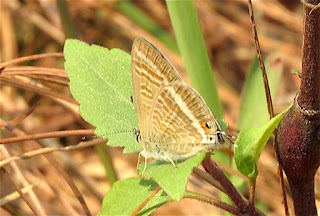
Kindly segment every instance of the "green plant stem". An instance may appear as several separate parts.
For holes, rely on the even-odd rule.
[[[255,177],[253,178],[249,178],[249,191],[250,195],[249,200],[249,206],[252,212],[256,211],[255,210],[255,197],[256,183],[256,179]]]
[[[225,210],[231,213],[232,214],[237,215],[241,215],[241,212],[237,208],[222,202],[213,198],[187,190],[184,196],[184,198],[189,198],[201,201],[207,203]]]
[[[211,65],[203,37],[200,24],[199,22],[194,4],[192,0],[181,1],[167,0],[166,1],[170,17],[174,30],[180,51],[184,61],[188,75],[192,85],[200,94],[204,99],[211,110],[216,117],[223,119],[223,111],[221,103],[219,99],[213,72],[212,73]]]
[[[103,143],[103,144],[96,145],[96,149],[104,166],[107,176],[108,181],[112,186],[118,179],[113,164],[111,160],[110,153],[110,147]]]

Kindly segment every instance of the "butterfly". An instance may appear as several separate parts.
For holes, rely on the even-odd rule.
[[[225,133],[221,131],[220,127],[215,118],[203,99],[196,90],[186,84],[182,79],[176,70],[157,48],[151,43],[142,37],[138,37],[134,41],[132,48],[131,55],[132,78],[134,91],[134,103],[137,115],[138,123],[140,130],[135,132],[136,138],[143,148],[139,155],[144,156],[145,161],[149,158],[170,162],[175,166],[175,161],[182,161],[192,157],[203,151],[215,149],[218,145],[225,142],[224,137]],[[146,164],[143,173],[146,168]]]

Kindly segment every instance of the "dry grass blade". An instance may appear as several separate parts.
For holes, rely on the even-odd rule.
[[[84,211],[87,216],[91,215],[91,214],[87,205],[81,193],[72,180],[66,172],[55,158],[50,154],[45,154],[43,155],[50,163],[61,175],[66,181],[75,195],[78,199]],[[15,135],[18,136],[24,135],[24,133],[18,129],[10,125],[6,122],[4,120],[0,119],[0,125],[6,125],[6,129],[8,130]],[[37,149],[37,150],[42,148],[42,146],[35,141],[33,140],[29,140],[31,141],[26,141],[32,148]]]
[[[33,203],[29,202],[29,201],[25,195],[20,189],[11,177],[10,175],[5,168],[1,167],[1,171],[9,180],[11,184],[19,194],[20,196],[30,208],[35,215],[40,215],[40,214],[37,210],[33,205]]]
[[[29,135],[17,137],[2,139],[0,140],[0,144],[7,144],[17,142],[32,140],[48,138],[62,137],[73,136],[83,136],[81,137],[88,136],[93,136],[94,134],[94,130],[90,129],[86,129],[84,130],[79,130],[61,131],[51,132],[39,134]]]
[[[18,124],[26,118],[36,109],[37,105],[27,111],[26,113],[22,115],[17,118],[10,121],[9,124],[14,126]],[[5,127],[6,126],[1,124],[0,127],[0,129],[4,129]],[[1,139],[0,142],[1,144]]]
[[[66,151],[80,149],[88,147],[101,143],[105,142],[109,139],[96,139],[96,140],[79,143],[78,145],[63,147],[49,147],[43,148],[22,154],[17,156],[13,156],[9,158],[3,159],[5,160],[0,161],[0,167],[1,167],[13,161],[15,161],[23,159],[27,159],[32,157],[50,153],[57,151]]]
[[[270,119],[274,117],[274,112],[272,100],[271,96],[270,89],[266,72],[264,61],[262,57],[262,54],[259,40],[255,22],[254,15],[253,11],[252,4],[251,0],[248,0],[249,8],[249,12],[252,23],[252,26],[255,44],[258,57],[260,65],[263,78],[266,96],[267,100],[269,115],[270,115]]]
[[[73,99],[56,92],[54,92],[51,90],[47,88],[38,86],[33,84],[27,83],[19,79],[11,77],[5,76],[1,76],[0,79],[0,85],[6,84],[9,85],[21,88],[32,91],[38,94],[49,97],[56,100],[56,99],[60,99],[67,102],[77,105],[78,103]]]
[[[67,74],[66,74],[65,70],[57,68],[46,67],[28,66],[9,66],[11,67],[7,67],[2,71],[2,75],[19,75],[30,74],[34,75],[38,74],[39,75],[54,76],[62,78],[68,78]]]
[[[35,80],[42,81],[54,84],[57,84],[63,86],[68,87],[69,81],[68,79],[63,79],[56,77],[52,77],[44,75],[38,75],[24,74],[25,77],[31,78]]]
[[[44,54],[40,54],[28,56],[23,57],[15,59],[11,61],[5,62],[0,64],[0,68],[4,68],[10,65],[15,64],[22,63],[22,62],[34,60],[43,58],[52,57],[63,57],[63,53],[46,53]]]
[[[2,206],[19,198],[20,197],[21,197],[19,193],[17,192],[18,191],[14,192],[5,196],[0,198],[0,206]],[[21,192],[25,194],[32,190],[36,185],[30,185],[21,189]]]
[[[4,1],[6,7],[7,6],[14,13],[18,13],[21,19],[28,22],[32,23],[44,32],[51,36],[53,39],[61,43],[63,43],[65,39],[64,33],[58,28],[52,24],[42,16],[38,13],[34,11],[31,11],[24,7],[23,6],[19,1],[13,0],[11,1]]]
[[[40,215],[46,215],[42,205],[38,198],[38,197],[33,190],[30,190],[28,194],[30,199],[28,202],[31,203],[33,210],[34,210]],[[13,169],[15,175],[18,177],[19,181],[23,186],[24,187],[29,187],[30,185],[27,179],[26,178],[24,173],[17,164],[17,163],[14,162],[10,164],[12,169]],[[4,156],[10,157],[12,154],[9,149],[8,149],[4,146],[0,146],[0,150],[1,150]],[[21,195],[19,192],[18,193]],[[10,179],[9,180],[10,182]]]

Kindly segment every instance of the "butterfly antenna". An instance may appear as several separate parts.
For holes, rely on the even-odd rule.
[[[215,133],[219,133],[225,136],[231,143],[233,145],[236,147],[239,147],[231,140],[237,138],[228,134],[225,133],[227,132],[222,131],[218,131]]]
[[[105,136],[117,134],[124,133],[131,133],[135,131],[133,130],[125,130],[123,131],[118,131],[105,134],[104,134],[99,137]],[[97,135],[96,137],[98,137]]]
[[[231,142],[233,146],[238,147],[231,139],[235,139],[237,137],[226,134],[227,139]]]

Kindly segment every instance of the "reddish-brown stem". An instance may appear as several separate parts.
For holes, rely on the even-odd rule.
[[[315,198],[314,191],[314,178],[310,179],[306,179],[304,182],[300,182],[292,181],[289,177],[288,179],[292,193],[292,197],[294,201],[295,214],[298,216],[301,215],[312,215],[317,215],[317,211],[316,206],[312,204],[315,203],[314,196]]]
[[[320,48],[320,8],[316,9],[311,13],[309,12],[313,9],[308,6],[304,6],[305,17],[304,18],[304,31],[303,50],[302,73],[301,83],[300,90],[300,94],[298,98],[298,103],[303,109],[312,110],[320,112]],[[319,4],[320,2],[319,0],[308,0],[307,3],[315,5]]]
[[[304,32],[303,49],[302,72],[300,92],[295,99],[293,106],[289,110],[282,119],[277,136],[277,148],[279,160],[288,178],[294,202],[295,212],[296,216],[305,215],[317,215],[314,193],[314,177],[317,170],[320,165],[320,9],[313,9],[310,5],[316,5],[320,3],[320,0],[310,0],[304,1]]]
[[[216,180],[220,183],[220,185],[224,188],[225,192],[228,196],[239,209],[242,214],[246,214],[250,213],[250,210],[248,206],[239,193],[230,181],[226,176],[221,169],[219,169],[217,165],[208,157],[208,158],[203,161],[202,164],[207,172]]]
[[[138,214],[139,212],[151,199],[162,189],[161,186],[159,186],[154,190],[156,191],[153,191],[147,199],[130,215],[133,216],[134,216]]]

